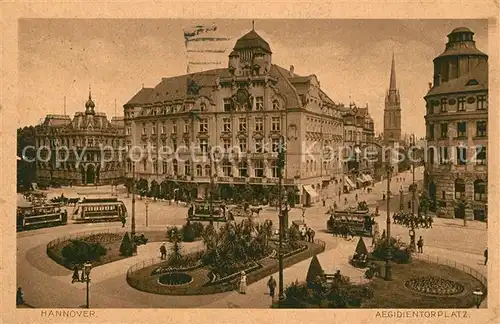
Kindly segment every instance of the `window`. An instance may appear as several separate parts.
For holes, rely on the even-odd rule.
[[[166,132],[165,124],[163,123],[161,126],[161,134],[165,134]]]
[[[465,104],[466,98],[464,97],[458,97],[457,102],[457,111],[465,111]]]
[[[440,164],[446,164],[448,162],[449,158],[448,151],[448,147],[440,147]]]
[[[477,109],[479,110],[483,110],[487,109],[486,95],[480,95],[478,96],[477,97]]]
[[[172,121],[172,134],[177,134],[177,121]]]
[[[202,152],[207,152],[208,150],[208,143],[207,139],[201,139],[200,142],[200,148]]]
[[[446,199],[446,191],[442,191],[441,194],[441,199],[444,200]]]
[[[255,152],[258,153],[263,153],[263,140],[261,139],[255,139]]]
[[[486,160],[487,156],[486,151],[486,146],[481,146],[481,145],[476,147],[476,164],[481,165],[486,165]]]
[[[232,175],[232,166],[230,162],[226,160],[224,162],[223,160],[222,167],[224,176],[229,177],[233,176]]]
[[[279,170],[278,166],[276,162],[272,162],[271,167],[271,174],[273,178],[278,178],[279,176]]]
[[[202,170],[202,166],[201,165],[197,165],[196,168],[196,176],[201,177],[203,174]]]
[[[440,124],[440,138],[442,139],[446,139],[448,136],[448,125],[447,123],[444,123]]]
[[[429,140],[433,140],[434,138],[434,124],[428,124],[428,131],[427,136]]]
[[[205,176],[210,177],[212,175],[211,172],[211,166],[209,165],[205,165]]]
[[[143,123],[142,132],[143,135],[146,135],[147,134],[146,125],[147,124]]]
[[[206,111],[206,104],[205,103],[201,103],[200,106],[200,110],[202,111]]]
[[[242,177],[247,177],[247,162],[245,161],[241,161],[238,166],[239,172],[239,176]]]
[[[272,104],[273,110],[279,110],[280,108],[280,106],[279,101],[275,100]]]
[[[481,137],[485,137],[487,133],[487,125],[486,121],[477,121],[476,126],[476,136]]]
[[[168,162],[164,161],[162,163],[162,173],[165,174],[167,173],[167,163]]]
[[[190,161],[185,161],[184,164],[184,175],[190,175],[191,173],[191,165]]]
[[[156,134],[156,124],[153,124],[151,130],[151,134],[154,135]]]
[[[486,184],[484,180],[479,179],[475,181],[474,182],[474,200],[479,201],[486,201],[487,197],[486,190],[487,187]]]
[[[176,139],[172,139],[172,148],[174,152],[177,151],[177,141]]]
[[[239,131],[242,132],[246,131],[247,129],[247,122],[246,118],[239,118]]]
[[[173,174],[176,175],[177,175],[178,171],[178,163],[176,159],[174,159],[172,163],[173,170]]]
[[[256,110],[260,111],[264,110],[264,98],[260,96],[258,97],[256,97]]]
[[[263,118],[261,117],[256,117],[255,120],[255,131],[261,131],[259,132],[263,131]]]
[[[188,120],[184,120],[184,133],[189,133],[190,131],[190,122]]]
[[[277,153],[279,151],[280,145],[280,140],[278,139],[272,139],[271,146],[271,151]]]
[[[256,160],[254,165],[255,177],[263,177],[264,175],[264,164],[262,160]]]
[[[429,115],[432,115],[434,112],[434,105],[433,101],[428,101],[427,104],[427,110]]]
[[[158,163],[159,162],[155,161],[153,163],[153,173],[157,174],[158,172]]]
[[[226,132],[231,132],[231,119],[229,118],[223,118],[223,131]]]
[[[185,148],[189,148],[190,146],[190,139],[188,138],[184,138],[184,144]]]
[[[231,147],[231,139],[223,139],[223,146],[225,151],[228,152],[230,151]]]
[[[232,103],[230,98],[226,98],[222,101],[224,102],[223,106],[224,104],[224,111],[226,112],[230,112],[232,107]]]
[[[147,160],[143,160],[143,170],[146,174],[147,172]]]
[[[456,179],[455,182],[455,199],[458,199],[465,198],[465,181],[462,179]]]
[[[447,112],[447,108],[448,102],[446,98],[442,98],[441,101],[441,112]]]
[[[467,123],[465,122],[458,122],[457,125],[457,137],[467,137]]]
[[[247,151],[247,142],[246,138],[239,138],[238,143],[239,141],[239,146],[240,152],[244,153],[245,152]]]
[[[199,130],[201,132],[208,132],[208,119],[200,119]]]
[[[271,130],[274,131],[280,131],[280,117],[272,117]]]
[[[127,127],[127,130],[126,135],[131,135],[131,127]]]
[[[456,155],[458,165],[465,165],[467,162],[467,151],[466,147],[458,147],[457,146],[456,151],[457,157]]]

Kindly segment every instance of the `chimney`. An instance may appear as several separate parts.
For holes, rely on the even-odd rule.
[[[293,77],[294,74],[294,66],[292,65],[290,65],[290,72]]]
[[[432,89],[432,82],[430,82],[428,83],[429,89],[429,90]]]

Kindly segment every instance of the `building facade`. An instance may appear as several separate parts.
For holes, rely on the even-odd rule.
[[[368,111],[368,106],[361,108],[356,107],[353,103],[343,114],[344,126],[344,158],[344,191],[348,191],[368,185],[374,182],[374,167],[378,150],[374,145],[374,123]]]
[[[448,36],[448,41],[444,52],[434,59],[434,81],[425,97],[426,105],[427,151],[424,180],[429,196],[434,203],[432,207],[442,217],[485,220],[487,207],[487,178],[488,72],[488,56],[476,48],[472,30],[463,27],[454,29]]]
[[[295,192],[297,203],[307,205],[317,201],[328,192],[337,193],[343,186],[342,168],[338,152],[343,143],[343,122],[339,105],[327,96],[315,75],[301,76],[295,73],[293,65],[288,70],[272,63],[272,53],[269,44],[253,30],[237,40],[228,60],[228,68],[215,69],[164,79],[155,88],[143,88],[124,106],[125,120],[129,145],[143,147],[147,154],[142,154],[140,162],[130,162],[127,167],[129,177],[135,164],[135,178],[147,180],[149,188],[160,187],[160,192],[169,188],[168,182],[187,182],[193,184],[198,197],[204,197],[208,194],[211,175],[217,184],[218,194],[226,198],[236,186],[251,187],[254,193],[278,182],[278,151],[281,135],[286,143],[286,161],[283,173],[284,183],[287,189]],[[206,156],[206,152],[215,147],[223,152],[213,159],[199,158]]]
[[[114,116],[110,122],[104,113],[97,113],[89,91],[89,98],[85,105],[85,112],[77,112],[72,120],[68,115],[47,115],[43,123],[36,127],[36,147],[40,152],[40,157],[37,161],[37,180],[66,185],[100,185],[116,183],[124,180],[125,172],[125,139],[123,118]]]

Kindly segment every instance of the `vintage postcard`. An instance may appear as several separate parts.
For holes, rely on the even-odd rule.
[[[12,25],[4,29],[3,91],[9,93],[2,100],[2,158],[7,166],[2,177],[3,314],[3,322],[144,322],[148,321],[209,322],[380,322],[493,323],[498,321],[498,243],[495,239],[498,223],[498,171],[493,170],[498,161],[498,4],[439,3],[414,6],[361,9],[357,3],[307,5],[296,3],[237,5],[186,2],[154,4],[142,14],[141,4],[90,4],[74,3],[1,7],[12,14]],[[332,13],[345,6],[346,16]],[[264,16],[258,9],[270,8]]]

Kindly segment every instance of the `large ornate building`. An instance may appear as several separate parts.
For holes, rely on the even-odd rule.
[[[163,79],[155,88],[143,88],[124,106],[125,120],[128,137],[128,145],[150,148],[141,161],[135,163],[136,178],[147,180],[150,187],[168,188],[167,181],[188,182],[195,185],[198,196],[203,197],[208,191],[211,174],[215,177],[221,196],[230,195],[235,186],[250,185],[256,193],[263,186],[276,184],[278,180],[277,150],[281,135],[286,139],[286,163],[283,174],[285,187],[295,189],[297,203],[308,204],[316,201],[329,190],[336,194],[343,186],[342,166],[337,153],[343,144],[343,122],[339,105],[327,96],[315,75],[301,76],[295,73],[293,65],[288,70],[272,63],[272,53],[269,44],[253,30],[237,40],[228,60],[228,67]],[[220,147],[224,149],[225,158],[215,161],[195,161],[211,147]],[[167,147],[178,152],[177,157],[173,154],[161,154],[160,147]],[[240,159],[231,159],[228,154],[232,151],[241,151]],[[132,170],[132,162],[127,165],[129,177]],[[193,157],[184,151],[196,151]]]
[[[123,118],[113,117],[110,122],[104,113],[97,113],[89,91],[89,98],[85,105],[85,112],[77,112],[72,120],[68,115],[47,115],[43,123],[36,127],[36,142],[37,150],[40,150],[41,157],[37,162],[37,181],[56,182],[60,184],[85,185],[89,184],[98,185],[122,181],[125,175],[125,139]]]
[[[352,104],[343,114],[344,124],[344,133],[345,157],[350,156],[349,160],[344,162],[344,190],[347,191],[368,185],[374,181],[374,161],[373,154],[378,154],[378,150],[374,145],[374,123],[368,111],[368,106],[361,108],[356,107],[356,105]]]
[[[454,29],[448,36],[448,41],[444,52],[434,59],[434,81],[425,97],[426,102],[427,154],[424,179],[430,198],[434,203],[433,207],[439,216],[484,220],[487,207],[487,153],[488,97],[488,56],[476,48],[472,30],[463,27]]]

